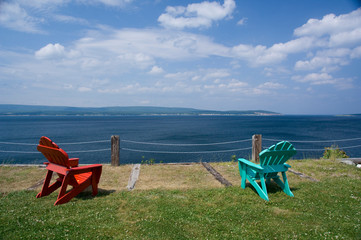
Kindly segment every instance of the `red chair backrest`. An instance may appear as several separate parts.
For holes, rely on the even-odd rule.
[[[40,140],[37,149],[39,151],[46,157],[49,162],[69,168],[70,168],[70,166],[68,154],[57,145],[48,138],[43,136]]]

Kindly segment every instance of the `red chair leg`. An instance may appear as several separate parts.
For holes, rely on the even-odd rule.
[[[61,182],[62,181],[58,180],[56,182],[49,186],[52,177],[53,171],[49,170],[48,170],[43,185],[41,192],[38,193],[36,197],[38,198],[46,196],[50,194],[60,187],[61,186]]]
[[[92,182],[92,191],[93,191],[92,195],[95,196],[97,195],[98,191],[98,185],[100,178],[102,170],[102,167],[98,167],[94,169],[93,168],[92,174],[92,178],[91,176]]]

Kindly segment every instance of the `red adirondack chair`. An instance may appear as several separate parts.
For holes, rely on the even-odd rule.
[[[92,186],[92,193],[94,197],[98,192],[98,185],[102,170],[102,164],[96,164],[78,167],[79,158],[70,158],[69,160],[68,154],[48,138],[43,136],[40,140],[37,149],[39,151],[47,158],[48,162],[45,161],[47,172],[41,192],[37,194],[37,198],[49,195],[57,189],[61,187],[57,200],[54,205],[64,204],[70,201],[74,197],[84,190],[89,186]],[[50,185],[53,172],[57,173],[59,177],[54,183]],[[73,187],[71,190],[67,191],[69,185]]]

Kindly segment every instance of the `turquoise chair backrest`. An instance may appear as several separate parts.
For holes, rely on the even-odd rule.
[[[278,165],[283,164],[289,159],[296,154],[296,150],[292,144],[287,141],[283,141],[273,145],[267,149],[262,151],[259,155],[260,159],[260,164],[261,166],[272,165]]]

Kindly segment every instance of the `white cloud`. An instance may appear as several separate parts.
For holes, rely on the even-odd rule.
[[[23,6],[28,7],[39,9],[42,9],[51,10],[62,5],[64,5],[70,2],[72,0],[35,0],[31,1],[27,0],[17,0],[17,2]]]
[[[314,85],[326,84],[330,84],[334,83],[333,77],[327,73],[311,73],[307,75],[302,77],[303,76],[297,76],[293,77],[293,79],[299,82],[309,82]]]
[[[112,7],[123,7],[132,2],[134,1],[132,0],[77,0],[77,2],[81,2],[83,4],[101,4]]]
[[[327,73],[311,73],[304,76],[300,76],[300,75],[292,77],[292,79],[298,82],[306,83],[310,83],[312,85],[332,85],[340,89],[348,89],[353,87],[352,80],[353,79],[345,78],[335,78],[331,75]]]
[[[351,53],[350,57],[353,59],[356,58],[360,58],[361,56],[361,46],[360,46],[358,47],[357,47],[354,49],[353,50]]]
[[[226,85],[227,87],[228,88],[233,90],[237,90],[237,89],[239,90],[241,88],[245,88],[249,86],[247,82],[243,82],[235,79],[233,79]]]
[[[72,16],[63,15],[59,14],[54,14],[53,17],[53,19],[60,22],[71,23],[76,23],[80,24],[85,25],[89,24],[87,20],[81,18],[77,18]]]
[[[153,57],[144,53],[138,52],[140,53],[126,53],[118,56],[119,59],[123,61],[121,62],[128,63],[128,66],[133,66],[141,68],[146,68],[155,63]],[[112,55],[109,55],[110,58],[112,58]]]
[[[36,58],[41,59],[42,59],[61,58],[65,56],[65,50],[64,46],[63,46],[58,43],[54,44],[49,44],[37,51],[35,53]]]
[[[12,3],[2,2],[0,5],[1,12],[0,17],[0,25],[1,25],[10,29],[22,32],[35,33],[43,33],[43,31],[39,28],[38,24],[44,21],[43,19],[30,16],[27,11],[23,8],[17,3]]]
[[[49,19],[63,22],[80,24],[84,25],[88,24],[87,20],[66,15],[56,14],[57,10],[62,6],[66,5],[72,2],[80,4],[101,4],[113,7],[123,7],[132,2],[132,0],[74,0],[76,1],[68,0],[17,0],[15,1],[0,1],[0,25],[13,30],[22,32],[33,33],[39,33],[44,34],[45,32],[41,27],[44,23],[48,23]]]
[[[151,70],[150,69],[149,74],[154,74],[155,75],[164,73],[164,70],[162,68],[157,66],[153,66]]]
[[[295,29],[294,34],[297,36],[315,36],[330,35],[337,34],[343,32],[349,32],[360,27],[361,25],[361,8],[360,8],[350,13],[337,16],[333,14],[329,14],[325,16],[320,20],[316,19],[311,19],[305,24],[299,28]]]
[[[348,45],[359,44],[361,40],[361,27],[359,28],[357,28],[351,31],[346,31],[331,35],[330,40],[330,46],[333,47]]]
[[[211,26],[214,21],[217,21],[231,16],[236,6],[235,1],[233,0],[225,0],[223,5],[217,2],[211,2],[205,1],[200,3],[196,3],[190,4],[186,7],[180,6],[175,7],[169,6],[166,8],[166,12],[159,16],[158,21],[161,25],[167,28],[175,28],[179,29],[188,28],[196,28],[203,27],[207,28]]]
[[[235,57],[243,59],[249,62],[253,66],[264,65],[278,63],[286,59],[289,54],[304,52],[321,44],[321,42],[314,39],[310,37],[303,37],[297,39],[291,40],[285,43],[278,43],[268,48],[266,46],[260,45],[254,46],[241,44],[237,46],[233,47],[232,51]]]
[[[237,22],[237,25],[245,25],[248,19],[249,18],[245,18],[245,17],[241,19]]]
[[[298,60],[295,65],[295,70],[312,70],[320,68],[325,72],[334,71],[345,65],[349,64],[350,59],[359,56],[357,47],[361,45],[361,8],[350,13],[337,16],[333,14],[326,15],[321,20],[311,19],[305,24],[299,28],[295,29],[294,34],[297,38],[283,43],[278,43],[268,47],[261,45],[254,46],[250,45],[240,44],[232,48],[232,52],[235,57],[249,62],[251,66],[270,65],[279,63],[285,60],[291,54],[308,53],[310,60]],[[355,49],[351,51],[351,47],[356,45]],[[312,53],[313,50],[317,50],[316,54]]]
[[[267,52],[277,52],[285,54],[288,54],[302,52],[309,49],[314,47],[321,43],[319,42],[315,39],[311,37],[304,37],[292,40],[291,40],[285,43],[281,43],[275,44],[267,50],[269,51]]]
[[[272,90],[278,89],[282,89],[286,88],[286,86],[282,84],[275,82],[266,82],[258,86],[259,88],[266,89],[274,89]]]
[[[75,50],[81,52],[85,55],[95,55],[99,58],[114,58],[114,56],[131,61],[146,62],[151,65],[154,64],[153,60],[157,58],[172,60],[182,60],[208,57],[212,55],[221,56],[228,56],[229,49],[219,44],[214,43],[210,38],[204,36],[189,33],[169,31],[162,29],[122,29],[118,30],[114,29],[101,30],[90,32],[89,35],[75,42]]]
[[[78,90],[80,92],[88,92],[92,91],[92,89],[88,87],[79,87]]]
[[[225,78],[230,76],[231,75],[229,71],[226,69],[208,69],[206,73],[204,73],[203,80],[214,79]]]
[[[337,70],[342,66],[348,65],[350,63],[351,59],[356,57],[358,52],[358,48],[353,49],[345,48],[332,48],[334,49],[321,50],[317,52],[315,56],[314,56],[309,60],[302,61],[300,60],[296,62],[295,66],[295,70],[309,70],[322,69],[327,72]]]

